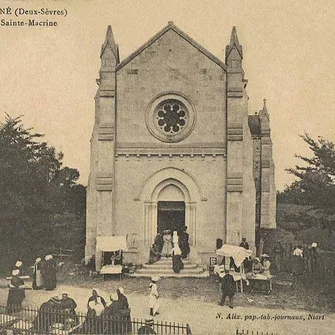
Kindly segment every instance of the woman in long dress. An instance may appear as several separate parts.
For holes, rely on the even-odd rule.
[[[184,265],[182,261],[182,257],[181,255],[182,253],[178,244],[179,243],[175,243],[173,248],[172,251],[172,258],[173,270],[175,273],[179,273],[182,268],[183,270],[184,266]]]
[[[126,334],[125,329],[123,329],[123,321],[121,315],[121,311],[123,307],[123,303],[120,301],[117,293],[112,293],[110,296],[111,304],[105,308],[105,310],[103,314],[104,320],[104,333],[116,335],[116,334],[121,335]]]
[[[62,293],[62,298],[60,302],[60,307],[62,323],[69,326],[73,327],[78,325],[79,323],[79,319],[77,315],[76,310],[77,304],[74,299],[70,298],[67,293]]]
[[[161,258],[161,254],[160,253],[157,249],[157,246],[154,244],[153,244],[150,249],[149,260],[149,264],[152,264],[156,262]]]
[[[43,303],[42,304],[39,309],[38,313],[34,320],[32,324],[33,324],[32,330],[36,331],[37,332],[41,332],[48,333],[53,324],[58,323],[60,318],[60,301],[59,297],[54,297]]]
[[[41,258],[37,258],[35,261],[34,267],[33,270],[33,279],[32,286],[33,290],[38,290],[43,288],[43,282],[41,270],[42,265],[42,261]]]
[[[163,241],[162,256],[169,257],[171,256],[172,248],[173,248],[172,243],[172,239],[170,230],[165,230],[164,233],[163,237]]]
[[[149,296],[149,301],[150,315],[153,316],[157,315],[160,313],[158,312],[160,304],[159,303],[159,296],[157,284],[156,284],[159,279],[158,277],[154,276],[153,276],[151,280],[151,282],[149,286],[150,291]]]
[[[11,283],[9,286],[9,290],[7,302],[7,313],[13,313],[21,311],[22,307],[22,302],[24,298],[25,300],[25,294],[23,286],[24,284],[23,280],[19,277],[19,270],[12,270],[12,274]]]
[[[131,312],[128,301],[127,297],[124,294],[124,289],[120,286],[117,290],[118,300],[120,303],[120,313],[122,320],[122,333],[125,334],[131,334],[132,332],[132,325],[130,312]]]
[[[263,261],[262,267],[263,265],[263,272],[262,272],[265,276],[269,277],[271,275],[270,270],[271,266],[271,262],[269,260],[269,255],[265,254],[264,254],[261,256]]]
[[[49,255],[45,256],[45,261],[42,266],[41,269],[44,285],[45,290],[51,290],[55,289],[57,285],[56,272],[56,263],[54,260],[52,255]]]

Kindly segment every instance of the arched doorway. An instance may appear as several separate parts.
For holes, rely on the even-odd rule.
[[[157,234],[160,228],[159,215],[160,202],[167,202],[170,207],[166,212],[170,211],[174,212],[179,211],[182,218],[177,220],[184,221],[183,224],[188,227],[190,247],[196,246],[197,240],[196,232],[197,230],[197,207],[200,202],[208,200],[203,195],[199,184],[194,177],[185,171],[173,167],[169,167],[156,172],[147,179],[143,184],[135,200],[139,201],[143,200],[143,211],[144,217],[143,236],[144,246],[151,245],[154,241]],[[173,202],[182,202],[184,205],[184,212],[181,204],[173,204]],[[174,215],[171,212],[166,215]],[[162,204],[162,206],[167,204]]]
[[[171,183],[162,188],[158,194],[157,205],[157,229],[156,233],[161,233],[165,230],[169,229],[171,231],[182,231],[185,226],[185,195],[182,190],[177,183],[172,183],[172,180]]]
[[[157,214],[157,233],[163,233],[163,231],[168,229],[172,231],[182,232],[185,228],[185,202],[181,201],[158,201]]]

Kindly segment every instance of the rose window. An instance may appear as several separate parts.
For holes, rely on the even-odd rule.
[[[168,134],[176,134],[182,131],[185,127],[187,123],[187,110],[185,106],[176,100],[170,100],[164,102],[160,104],[156,111],[157,123],[159,128],[164,132]]]

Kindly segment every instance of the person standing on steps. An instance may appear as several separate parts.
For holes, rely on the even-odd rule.
[[[163,242],[162,253],[161,251],[162,256],[167,257],[171,257],[172,248],[173,248],[172,244],[172,240],[171,231],[169,230],[165,230],[163,233]]]
[[[181,250],[181,256],[183,259],[187,258],[189,253],[190,253],[189,239],[189,235],[187,232],[187,226],[185,226],[183,230],[180,234],[179,241],[179,246]]]
[[[162,233],[158,233],[155,238],[154,245],[156,245],[157,249],[157,250],[160,254],[162,251],[164,240],[163,242],[163,237]]]
[[[178,244],[179,243],[175,243],[173,248],[172,251],[172,259],[173,271],[176,273],[180,273],[180,269],[181,271],[184,267],[184,265],[182,261],[182,257],[181,255],[182,253]]]
[[[158,282],[159,278],[158,276],[154,276],[151,278],[151,282],[149,286],[150,291],[149,296],[149,301],[150,315],[153,316],[157,315],[160,313],[158,312],[160,304],[159,303],[159,297],[158,288],[156,283]]]

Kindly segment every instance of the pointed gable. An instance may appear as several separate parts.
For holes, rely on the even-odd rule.
[[[173,24],[173,22],[169,22],[167,26],[165,27],[139,48],[127,57],[117,66],[117,70],[123,67],[135,58],[145,50],[152,44],[162,37],[163,35],[172,30],[191,45],[223,69],[226,70],[226,66],[225,63],[211,53],[194,40],[189,36]]]

